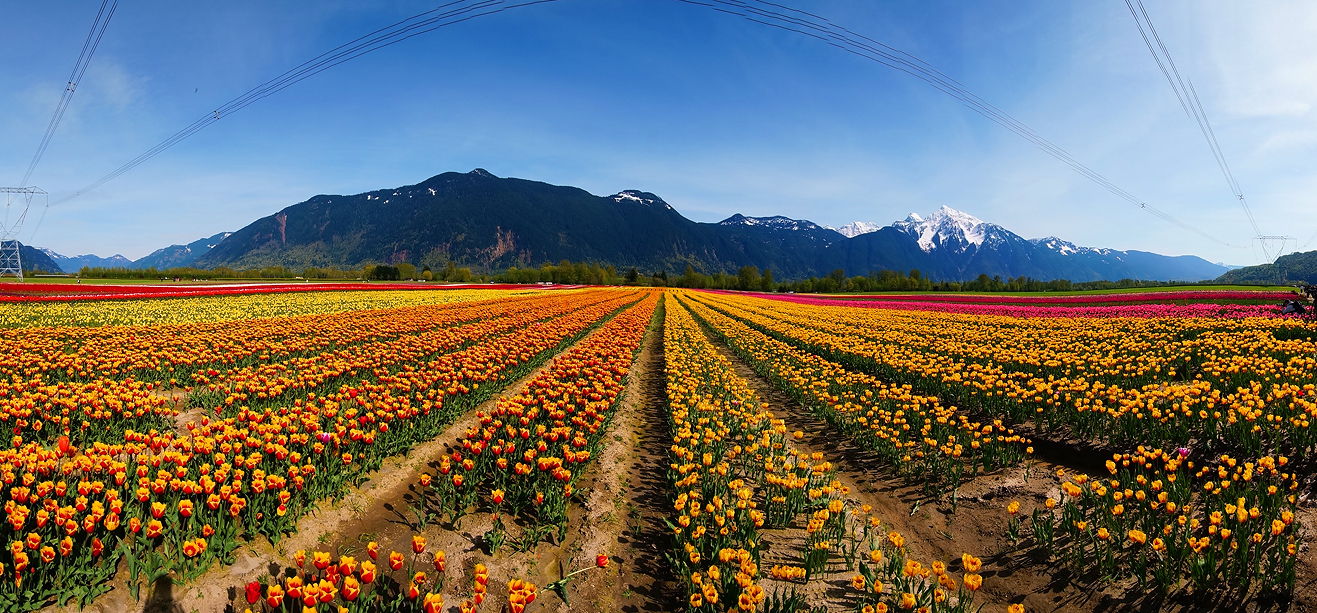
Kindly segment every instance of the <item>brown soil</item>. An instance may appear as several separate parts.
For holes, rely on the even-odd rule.
[[[884,461],[852,443],[741,361],[724,343],[709,337],[777,417],[785,421],[789,431],[801,431],[805,436],[794,444],[803,452],[822,452],[835,466],[838,479],[851,490],[849,497],[859,504],[870,504],[886,530],[895,530],[905,536],[908,555],[926,565],[936,560],[945,561],[952,570],[960,570],[960,554],[967,552],[983,559],[983,588],[975,595],[975,605],[985,604],[985,611],[1001,611],[1009,603],[1023,603],[1029,612],[1132,611],[1176,610],[1181,611],[1317,611],[1317,600],[1311,595],[1317,583],[1317,561],[1307,546],[1300,555],[1299,577],[1294,603],[1216,603],[1171,601],[1157,606],[1122,584],[1102,589],[1095,576],[1081,575],[1031,549],[1027,540],[1013,546],[1006,536],[1009,518],[1005,507],[1012,501],[1020,501],[1023,524],[1034,508],[1042,507],[1048,495],[1057,496],[1057,469],[1094,473],[1092,453],[1067,453],[1062,442],[1046,447],[1045,460],[1036,457],[1027,464],[978,476],[960,487],[954,510],[950,499],[931,500],[920,491],[882,468]],[[823,606],[830,611],[852,610],[845,599],[853,572],[835,557],[823,578],[796,587],[811,606]],[[802,526],[767,534],[763,540],[771,547],[762,560],[765,570],[778,563],[799,565],[805,534]],[[1306,508],[1299,520],[1310,527],[1317,513]],[[765,580],[765,587],[771,592],[776,582]]]

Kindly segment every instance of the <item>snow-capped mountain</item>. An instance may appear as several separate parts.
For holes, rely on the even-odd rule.
[[[609,197],[616,202],[624,202],[628,201],[635,202],[649,206],[661,206],[668,210],[672,210],[671,206],[656,195],[651,193],[635,190],[625,190]]]
[[[807,220],[797,220],[782,216],[762,217],[749,217],[738,213],[720,222],[720,226],[756,226],[780,230],[803,231],[813,231],[830,229]]]
[[[48,249],[37,249],[52,260],[66,273],[76,273],[84,267],[98,268],[129,268],[138,269],[155,267],[160,270],[175,267],[187,266],[216,246],[221,241],[233,233],[223,232],[213,236],[201,239],[185,245],[175,245],[157,250],[135,261],[118,254],[108,257],[102,257],[91,254],[72,256],[65,256]]]
[[[102,267],[106,268],[119,267],[132,267],[133,261],[119,254],[107,257],[102,257],[91,254],[68,256],[57,253],[51,249],[38,249],[56,262],[64,272],[76,272],[83,267]]]
[[[905,220],[894,223],[893,227],[916,239],[920,249],[927,253],[939,248],[952,250],[957,253],[963,253],[971,247],[981,248],[986,245],[990,247],[1003,244],[1016,235],[998,225],[985,222],[969,214],[944,205],[926,219],[915,213],[911,213]]]
[[[1048,237],[1029,239],[1031,243],[1054,251],[1063,255],[1080,254],[1087,254],[1110,255],[1113,250],[1107,249],[1078,246],[1072,243],[1053,236]]]
[[[881,229],[883,225],[873,222],[855,221],[836,229],[837,232],[848,238],[853,238],[860,235],[875,232]]]

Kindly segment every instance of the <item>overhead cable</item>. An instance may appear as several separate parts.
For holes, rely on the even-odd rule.
[[[78,58],[68,80],[65,88],[39,145],[19,185],[26,186],[34,171],[41,160],[54,135],[91,60],[117,7],[118,0],[102,0],[102,3]]]
[[[1247,247],[1219,239],[1145,202],[1080,162],[1066,151],[1044,138],[1031,128],[968,90],[960,83],[934,68],[928,63],[913,55],[837,25],[823,17],[766,0],[676,0],[688,4],[702,6],[764,25],[808,36],[847,52],[908,74],[961,102],[966,107],[1019,136],[1118,197],[1179,228],[1196,234],[1218,244],[1236,248]]]
[[[557,0],[528,0],[514,3],[503,0],[458,0],[408,18],[339,46],[296,67],[256,87],[216,108],[155,146],[86,186],[53,202],[53,206],[69,201],[101,186],[220,120],[292,85],[340,64],[422,34],[477,18],[516,8],[561,1]]]
[[[1124,0],[1135,21],[1142,39],[1177,98],[1186,115],[1195,121],[1206,141],[1232,193],[1239,201],[1254,232],[1255,237],[1262,238],[1262,233],[1239,184],[1232,173],[1191,80],[1180,73],[1167,47],[1160,37],[1141,0]]]

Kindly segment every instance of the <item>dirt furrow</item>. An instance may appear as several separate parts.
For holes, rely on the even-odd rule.
[[[1033,567],[1013,554],[1005,537],[1007,522],[1006,505],[1012,500],[1043,502],[1053,465],[1037,462],[1031,464],[1027,481],[1024,467],[998,471],[963,485],[954,515],[950,503],[929,501],[919,490],[881,469],[883,460],[841,435],[747,365],[724,343],[710,334],[710,341],[723,354],[779,419],[783,419],[789,431],[804,434],[794,445],[803,452],[820,452],[835,465],[837,478],[857,504],[871,504],[885,531],[894,530],[904,535],[909,556],[927,565],[933,561],[944,561],[957,570],[961,554],[966,552],[984,558],[984,587],[975,600],[990,607],[1023,601],[1029,611],[1090,611],[1101,597],[1093,600],[1058,577],[1035,573]],[[825,605],[831,611],[849,610],[845,597],[853,574],[840,559],[829,563],[829,574],[817,582],[811,581],[804,592],[813,606]],[[804,529],[794,529],[773,537],[788,555],[771,552],[763,558],[766,568],[778,563],[798,565],[805,538]]]

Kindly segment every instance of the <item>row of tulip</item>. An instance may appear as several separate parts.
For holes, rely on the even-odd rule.
[[[247,606],[246,612],[279,613],[298,611],[313,613],[320,609],[342,613],[414,612],[437,613],[445,611],[442,593],[447,563],[444,551],[435,551],[427,555],[425,536],[412,536],[411,553],[392,551],[383,559],[378,543],[371,541],[366,548],[367,558],[359,561],[353,556],[342,555],[336,562],[328,552],[312,552],[309,560],[305,550],[294,553],[295,568],[288,568],[283,577],[247,583],[241,590]],[[485,600],[489,571],[479,563],[474,570],[474,600],[462,603],[463,613],[472,613]],[[533,595],[534,586],[528,588]]]
[[[818,306],[840,306],[844,308],[861,308],[962,314],[967,315],[1046,318],[1221,318],[1282,317],[1280,304],[1261,304],[1224,302],[1152,303],[1124,303],[1116,305],[1048,306],[1025,304],[992,304],[938,301],[934,300],[876,299],[861,300],[857,299],[839,300],[796,295],[766,294],[764,298],[798,304]]]
[[[161,361],[151,345],[133,340],[137,335],[157,340],[170,331],[129,328],[114,335],[128,340],[126,349],[121,343],[105,342],[103,352],[96,350],[101,345],[88,342],[83,348],[89,362],[105,363],[99,354],[108,354],[112,363],[139,365],[122,378],[100,373],[95,379],[49,382],[42,372],[0,382],[0,419],[13,419],[16,434],[48,442],[64,434],[79,442],[120,440],[127,430],[165,429],[179,410],[166,393],[172,381],[142,381],[142,366]],[[323,338],[329,342],[304,340],[314,337],[316,328],[299,321],[289,328],[298,335],[290,337],[280,332],[277,320],[204,325],[222,330],[204,330],[191,338],[197,347],[220,337],[234,338],[242,333],[265,332],[273,339],[263,342],[253,333],[254,339],[218,345],[233,350],[232,362],[265,361],[321,349],[325,352],[308,360],[310,364],[329,362],[334,366],[291,379],[282,377],[272,388],[256,391],[257,400],[273,401],[270,391],[279,386],[326,391],[334,382],[358,379],[358,370],[368,374],[388,366],[398,368],[398,352],[417,336],[404,336],[391,346],[378,342],[362,342],[372,337],[350,331],[339,334],[334,330],[351,330],[351,315],[335,315]],[[505,306],[499,302],[400,309],[392,314],[407,323],[410,330],[399,325],[366,327],[370,333],[382,336],[422,331],[428,326],[449,325],[429,335],[443,338],[454,348],[489,336],[578,309],[617,299],[616,293],[594,292],[512,300]],[[248,395],[242,391],[226,397],[218,384],[209,382],[209,376],[233,379],[258,368],[229,367],[222,373],[213,367],[227,368],[213,362],[191,366],[208,369],[195,374],[207,387],[193,393],[187,402],[208,409],[230,406]],[[189,353],[180,349],[178,365],[198,355],[216,360],[217,350]],[[484,316],[495,322],[452,328],[454,322],[477,321]],[[360,316],[366,322],[389,317],[385,311]],[[61,357],[32,361],[59,364]],[[424,351],[408,355],[415,361],[425,357]],[[304,318],[326,323],[325,318],[316,318]]]
[[[421,524],[446,516],[452,521],[476,507],[493,512],[493,528],[485,537],[491,550],[497,550],[507,537],[504,516],[524,518],[527,527],[518,542],[519,549],[533,548],[548,531],[557,530],[561,540],[567,527],[568,505],[580,476],[598,452],[601,439],[621,400],[628,374],[663,293],[649,291],[645,297],[553,360],[552,364],[529,381],[517,394],[499,398],[491,412],[476,412],[478,422],[455,443],[455,450],[440,459],[438,480],[426,473],[417,488],[421,504],[415,511]]]
[[[220,419],[189,423],[186,433],[126,431],[121,442],[93,442],[80,449],[63,436],[52,446],[15,436],[12,448],[0,452],[0,492],[6,500],[6,522],[0,530],[11,543],[10,569],[0,568],[0,608],[25,611],[68,596],[90,601],[124,559],[131,588],[169,574],[183,584],[216,561],[229,562],[240,542],[260,535],[278,540],[317,500],[338,496],[384,460],[436,435],[444,425],[638,298],[634,293],[604,292],[604,301],[580,299],[584,306],[540,325],[530,325],[424,362],[406,363],[396,370],[378,369],[358,381],[329,391],[310,391],[287,406],[267,406],[263,411],[236,406]]]
[[[1307,449],[1307,419],[1312,413],[1312,371],[1301,352],[1313,350],[1311,341],[1277,339],[1273,320],[1215,321],[1142,320],[1069,322],[947,316],[923,323],[894,313],[876,326],[872,319],[850,318],[844,309],[778,309],[699,295],[708,313],[793,347],[849,361],[857,367],[903,379],[1011,421],[1033,419],[1040,428],[1064,427],[1098,441],[1150,440],[1177,451],[1170,454],[1141,447],[1136,454],[1120,454],[1107,466],[1115,478],[1102,481],[1081,476],[1061,484],[1063,495],[1033,513],[1032,536],[1037,544],[1081,569],[1098,568],[1107,580],[1133,575],[1144,589],[1163,594],[1177,590],[1233,592],[1239,597],[1255,590],[1288,593],[1293,590],[1295,554],[1300,543],[1295,513],[1297,481],[1276,452],[1250,463],[1225,456],[1195,468],[1183,443],[1194,438],[1196,453],[1212,455],[1211,448]],[[1138,362],[1148,383],[1132,386],[1124,366]],[[1170,379],[1187,360],[1201,370],[1179,380]],[[1261,357],[1230,346],[1244,337]],[[1017,539],[1021,525],[1013,516],[1009,535]],[[1230,390],[1227,374],[1246,383]]]
[[[355,343],[337,341],[320,351],[310,352],[278,362],[265,361],[221,372],[216,371],[198,372],[192,377],[226,407],[246,403],[261,405],[279,402],[285,396],[335,385],[338,381],[382,370],[397,371],[402,365],[425,362],[435,357],[520,328],[543,325],[571,312],[616,299],[607,292],[571,296],[553,295],[523,300],[508,300],[461,305],[447,310],[441,317],[421,317],[416,330],[396,335],[372,336]],[[529,359],[529,354],[523,351],[520,360]],[[327,334],[320,338],[334,338]]]
[[[666,555],[685,591],[690,611],[756,610],[791,611],[823,604],[808,601],[796,588],[834,574],[853,573],[843,600],[848,608],[866,613],[892,610],[975,611],[972,594],[982,586],[978,559],[966,554],[962,583],[952,577],[947,564],[937,562],[925,567],[908,555],[904,537],[896,532],[883,532],[881,523],[867,507],[845,497],[850,492],[835,479],[833,466],[818,453],[804,454],[794,449],[785,424],[772,416],[746,381],[734,373],[731,362],[715,350],[683,299],[668,300],[664,334],[669,418],[673,439],[669,471],[674,511],[670,524],[675,539]],[[799,551],[782,551],[776,528],[799,527],[802,519],[807,538]],[[760,564],[766,541],[778,541],[773,555],[780,561],[761,576]]]
[[[1106,464],[1110,474],[1100,478],[1058,472],[1056,496],[1031,513],[1031,535],[1037,548],[1080,570],[1096,567],[1104,576],[1134,576],[1140,589],[1162,597],[1176,590],[1198,593],[1214,593],[1236,602],[1262,594],[1291,594],[1295,587],[1297,554],[1302,542],[1300,523],[1296,518],[1298,481],[1284,456],[1245,461],[1223,455],[1196,465],[1187,449],[1169,451],[1141,448],[1134,454],[1117,454]],[[1016,503],[1007,510],[1013,515],[1020,512]]]
[[[702,294],[700,300],[768,335],[844,365],[949,401],[983,410],[1018,423],[1030,421],[1041,430],[1067,429],[1079,437],[1127,447],[1147,442],[1177,447],[1194,441],[1204,448],[1255,456],[1282,452],[1296,454],[1317,450],[1317,430],[1311,428],[1317,408],[1314,372],[1317,367],[1317,325],[1266,319],[1039,319],[973,316],[794,305],[759,299]]]
[[[233,321],[257,318],[282,318],[302,315],[335,313],[439,304],[474,299],[485,291],[466,287],[449,290],[425,291],[372,289],[368,290],[249,294],[115,300],[52,301],[17,303],[0,303],[0,330],[16,328],[34,332],[36,328],[141,326]],[[511,295],[539,293],[535,290],[498,290]]]
[[[446,610],[443,596],[447,575],[446,553],[441,550],[426,555],[427,541],[424,536],[412,535],[411,554],[391,550],[385,561],[378,543],[372,541],[365,546],[368,559],[359,560],[352,556],[342,555],[336,562],[328,552],[312,552],[309,562],[305,550],[294,553],[295,568],[286,569],[283,577],[248,583],[240,590],[247,604],[246,613],[281,613],[300,610],[304,613],[314,613],[323,605],[327,610],[342,613],[412,612],[439,613]],[[490,568],[477,561],[472,570],[469,598],[462,601],[457,609],[462,613],[476,613],[489,598]],[[507,601],[500,609],[505,613],[522,613],[539,597],[540,587],[518,578],[506,579]],[[544,587],[559,594],[566,604],[567,584],[574,575],[609,566],[607,556],[599,554],[593,566],[579,569]]]
[[[953,293],[889,294],[819,297],[820,300],[831,300],[841,305],[857,302],[871,301],[976,304],[1001,304],[1045,306],[1050,305],[1106,305],[1148,303],[1171,303],[1202,302],[1218,304],[1228,302],[1262,302],[1273,303],[1294,297],[1295,293],[1286,291],[1232,290],[1176,290],[1172,291],[1151,291],[1098,294],[1022,295],[1004,295]],[[759,294],[763,297],[784,298],[780,295]]]
[[[788,393],[847,438],[877,454],[891,470],[909,480],[922,483],[929,495],[957,490],[961,482],[987,471],[1019,463],[1030,450],[1028,439],[1016,433],[999,419],[985,423],[972,418],[957,406],[944,406],[936,397],[917,395],[909,385],[890,385],[873,376],[857,372],[773,338],[702,303],[692,302],[690,310],[757,372]]]
[[[41,374],[49,380],[81,380],[92,376],[133,377],[148,380],[189,379],[199,370],[274,361],[302,355],[315,355],[328,350],[369,340],[388,339],[421,332],[431,327],[471,320],[471,312],[529,299],[510,298],[506,292],[493,292],[489,295],[471,291],[447,293],[453,300],[440,304],[410,306],[343,313],[322,313],[273,318],[252,318],[239,321],[182,323],[144,327],[70,327],[0,332],[0,349],[4,349],[0,364],[0,375],[29,377]],[[553,294],[539,294],[541,301]]]
[[[669,425],[673,441],[668,472],[674,511],[667,521],[673,532],[673,541],[665,555],[685,593],[689,611],[718,612],[735,606],[742,610],[757,610],[768,598],[760,577],[761,532],[770,518],[757,500],[766,498],[778,507],[774,520],[782,526],[807,507],[813,509],[831,476],[827,466],[787,462],[785,425],[778,425],[747,383],[735,375],[726,359],[715,352],[686,308],[676,299],[665,303],[664,350]]]
[[[380,290],[408,291],[452,289],[478,287],[482,289],[529,289],[536,286],[518,285],[483,285],[429,286],[416,284],[320,283],[253,283],[182,285],[147,285],[143,284],[125,285],[99,284],[77,285],[42,283],[25,283],[0,292],[0,303],[26,303],[95,300],[130,300],[158,298],[207,297],[312,292]]]

